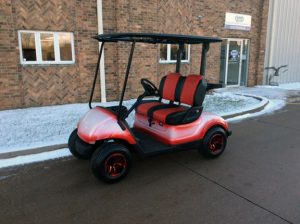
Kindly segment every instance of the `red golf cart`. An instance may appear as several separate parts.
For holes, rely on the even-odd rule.
[[[164,34],[129,33],[118,33],[114,34],[104,34],[94,37],[102,43],[89,103],[90,110],[81,118],[76,129],[70,134],[68,145],[72,154],[79,159],[91,159],[91,168],[94,175],[100,180],[111,183],[121,180],[128,174],[132,163],[131,155],[134,151],[141,157],[146,157],[168,152],[174,152],[180,150],[197,149],[206,157],[215,158],[222,154],[226,146],[227,138],[231,133],[228,128],[228,124],[223,118],[208,112],[202,112],[203,108],[202,104],[207,90],[220,87],[216,84],[207,84],[204,77],[205,73],[206,57],[210,43],[221,42],[221,39],[217,38],[184,35]],[[146,79],[140,79],[145,92],[139,96],[134,104],[129,109],[122,105],[128,79],[135,46],[139,43],[158,44],[178,44],[176,68],[175,72],[168,74],[161,79],[158,89],[153,83]],[[92,103],[96,81],[98,76],[100,60],[104,45],[108,42],[131,42],[131,48],[122,91],[118,106],[108,107],[97,106],[92,109]],[[191,74],[183,76],[180,72],[180,67],[184,44],[202,44],[202,50],[200,74]],[[136,111],[133,127],[129,127],[125,119],[134,110]]]

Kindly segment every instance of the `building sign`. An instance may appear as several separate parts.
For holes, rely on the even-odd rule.
[[[239,61],[239,51],[235,49],[234,49],[230,51],[229,54],[229,60],[232,61],[236,62]]]
[[[228,29],[242,30],[249,31],[251,28],[251,16],[249,15],[240,14],[232,13],[226,13],[225,20],[225,28]]]

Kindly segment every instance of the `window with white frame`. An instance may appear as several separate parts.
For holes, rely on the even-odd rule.
[[[19,31],[18,34],[19,39],[20,59],[21,64],[71,64],[75,62],[74,45],[74,38],[73,33],[69,32],[58,32],[36,31]]]
[[[177,55],[178,45],[170,44],[161,44],[160,47],[160,58],[159,62],[162,63],[176,63]],[[182,54],[181,61],[182,62],[189,62],[190,58],[190,45],[185,44],[184,47]]]

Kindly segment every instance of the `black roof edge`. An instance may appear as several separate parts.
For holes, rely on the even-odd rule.
[[[120,41],[127,42],[137,42],[155,44],[159,43],[168,44],[194,44],[213,43],[220,42],[223,40],[220,38],[215,37],[197,36],[188,35],[174,34],[169,34],[149,33],[112,33],[108,34],[102,34],[92,37],[100,42],[116,42]]]

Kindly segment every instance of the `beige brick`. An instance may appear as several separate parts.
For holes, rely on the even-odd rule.
[[[84,1],[74,0],[50,1],[36,0],[1,0],[0,15],[0,109],[18,108],[35,106],[83,102],[88,101],[97,61],[98,45],[96,40],[90,38],[97,33],[97,14],[96,0]],[[213,0],[187,0],[183,1],[173,0],[156,1],[124,0],[103,1],[104,32],[131,32],[172,33],[196,35],[215,36],[223,38],[233,37],[250,39],[251,44],[248,85],[261,84],[263,71],[268,9],[268,0],[225,0],[221,1]],[[26,66],[20,66],[17,31],[23,29],[53,31],[65,31],[74,32],[76,65]],[[143,77],[148,78],[158,85],[159,80],[167,73],[175,70],[175,64],[159,64],[159,46],[153,45],[137,44],[136,47],[126,95],[127,99],[136,97],[143,91],[139,81]],[[118,100],[124,78],[130,46],[124,43],[112,44],[108,43],[105,47],[105,63],[107,96],[108,100]],[[242,13],[252,15],[252,27],[250,32],[224,29],[225,12]],[[208,56],[206,78],[211,82],[218,82],[220,70],[220,43],[211,46]],[[199,73],[201,46],[191,46],[191,63],[182,65],[181,74],[186,75],[192,73]],[[95,100],[100,100],[100,81],[97,81]],[[201,15],[202,19],[197,18]]]

